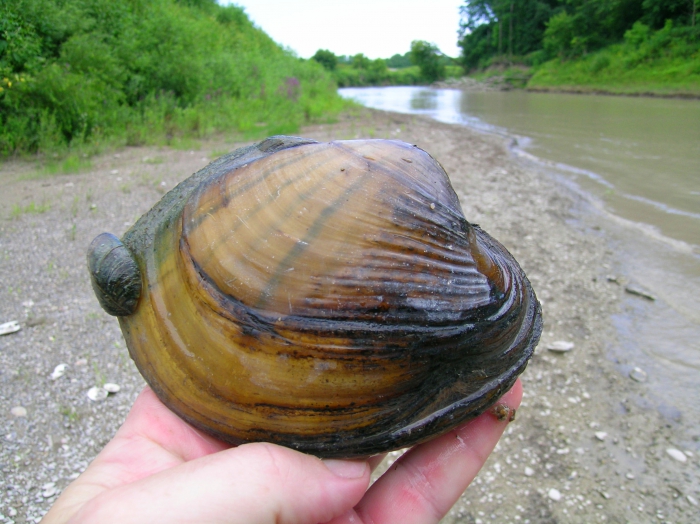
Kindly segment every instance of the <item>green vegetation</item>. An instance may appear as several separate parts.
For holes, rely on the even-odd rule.
[[[24,214],[41,214],[47,212],[51,208],[50,204],[43,203],[38,205],[33,201],[26,205],[27,206],[22,206],[15,204],[12,209],[10,217],[14,219],[18,218]]]
[[[601,91],[615,93],[641,93],[679,95],[700,95],[700,40],[692,35],[693,29],[688,27],[673,28],[671,21],[663,28],[654,32],[639,21],[626,33],[623,43],[613,45],[574,60],[557,58],[539,66],[527,86],[536,89],[562,89],[582,91]]]
[[[295,131],[303,123],[336,114],[346,103],[336,93],[332,77],[314,61],[301,60],[281,48],[249,21],[243,10],[235,6],[221,7],[213,0],[0,0],[0,157],[19,153],[66,154],[72,151],[91,153],[107,145],[175,144],[225,131],[257,136]]]
[[[386,60],[386,64],[388,68],[394,69],[398,69],[410,67],[412,64],[410,56],[410,51],[409,51],[402,55],[398,54],[394,54],[393,56]]]
[[[412,62],[419,67],[421,77],[425,79],[429,82],[433,82],[444,79],[446,74],[445,65],[440,59],[441,55],[438,48],[436,46],[424,41],[413,41],[411,45],[410,57]]]
[[[320,48],[312,58],[330,72],[339,87],[362,86],[415,85],[428,84],[449,77],[457,77],[462,76],[464,72],[461,66],[451,58],[444,55],[432,44],[422,41],[414,41],[409,52],[402,55],[397,54],[387,60],[383,59],[370,59],[363,54],[357,54],[351,57],[334,55],[331,51]]]
[[[460,42],[463,52],[461,59],[465,68],[473,73],[486,70],[505,70],[505,74],[524,75],[528,88],[623,93],[646,93],[700,96],[700,26],[696,22],[700,0],[522,0],[517,2],[509,0],[475,0],[465,2],[462,8],[463,22]],[[524,66],[531,69],[523,73]]]

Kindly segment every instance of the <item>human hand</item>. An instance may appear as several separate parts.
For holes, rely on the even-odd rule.
[[[510,413],[514,413],[523,395],[520,380],[498,402],[500,418],[491,410],[440,437],[412,448],[393,464],[387,472],[368,489],[371,468],[377,465],[381,456],[363,460],[323,460],[272,444],[256,443],[231,447],[193,428],[168,410],[148,387],[140,394],[122,427],[80,477],[67,487],[43,520],[43,524],[130,523],[208,524],[317,523],[330,521],[334,524],[436,524],[449,510],[476,475],[493,449],[507,424]]]

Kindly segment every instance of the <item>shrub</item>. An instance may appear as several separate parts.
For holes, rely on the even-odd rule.
[[[15,0],[0,3],[0,156],[23,152],[59,151],[103,143],[134,144],[168,142],[182,136],[205,136],[214,132],[230,130],[248,133],[285,129],[290,132],[310,118],[322,118],[324,111],[338,111],[343,104],[328,73],[316,62],[301,60],[284,50],[250,22],[240,7],[222,7],[212,0],[142,0],[127,2],[104,0]]]

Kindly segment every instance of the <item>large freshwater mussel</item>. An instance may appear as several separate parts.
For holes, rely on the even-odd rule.
[[[502,245],[466,219],[444,169],[419,147],[393,140],[360,140],[320,143],[306,139],[278,136],[223,156],[170,191],[120,239],[108,233],[100,234],[89,247],[88,261],[93,287],[104,310],[118,318],[132,358],[157,397],[184,420],[214,436],[234,444],[265,440],[324,457],[358,457],[409,446],[432,438],[483,412],[511,387],[528,362],[541,333],[541,308],[522,269]]]

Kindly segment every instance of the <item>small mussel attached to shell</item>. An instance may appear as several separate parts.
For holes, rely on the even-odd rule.
[[[120,239],[105,232],[91,243],[88,259],[94,290],[106,311],[118,317],[132,357],[150,386],[169,408],[191,424],[231,444],[265,440],[324,457],[365,456],[416,444],[442,433],[483,412],[511,387],[531,356],[541,331],[540,306],[524,273],[503,246],[463,216],[458,200],[442,167],[422,149],[398,141],[364,140],[323,143],[292,137],[273,137],[222,157],[177,186]]]

